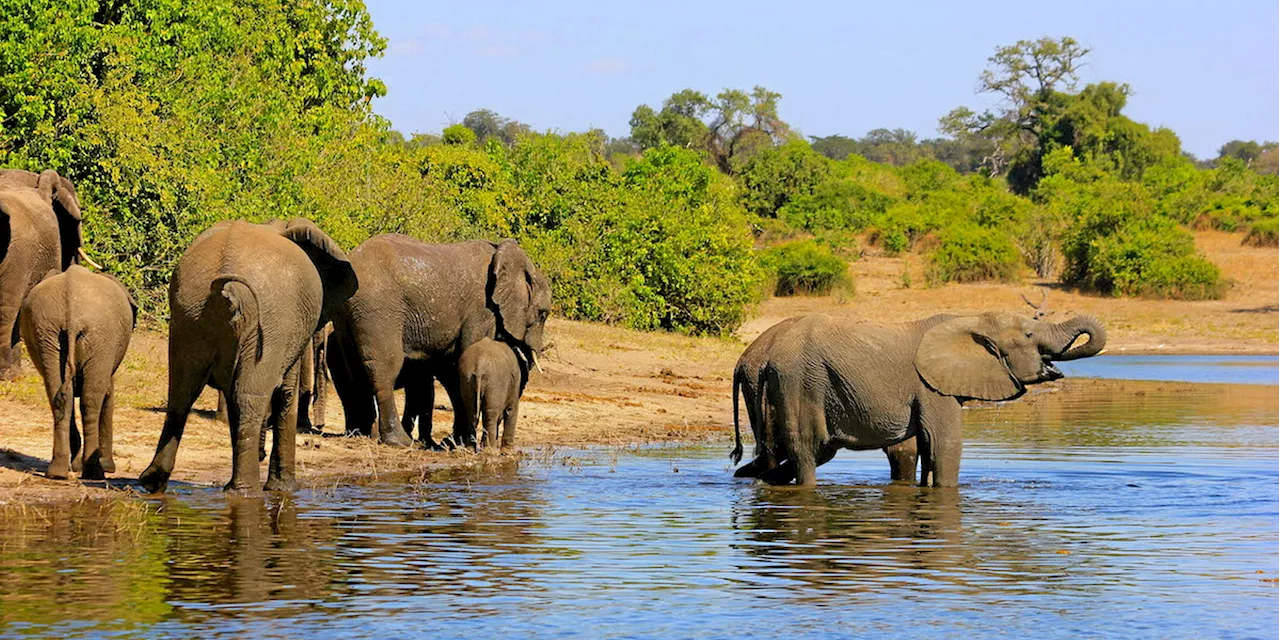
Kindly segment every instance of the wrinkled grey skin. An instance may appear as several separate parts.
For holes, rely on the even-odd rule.
[[[741,461],[743,453],[741,440],[739,394],[746,406],[749,424],[755,441],[754,460],[736,470],[735,477],[757,477],[777,467],[779,463],[770,425],[761,419],[762,412],[760,388],[760,376],[775,340],[789,329],[798,318],[788,318],[770,327],[753,341],[743,353],[735,366],[733,377],[733,411],[735,446],[730,455],[734,465]],[[890,464],[891,479],[895,481],[914,482],[916,478],[917,447],[915,437],[883,448]]]
[[[499,426],[502,426],[501,449],[506,450],[514,446],[518,417],[519,401],[528,378],[528,357],[518,353],[505,343],[485,338],[473,344],[465,350],[459,361],[458,376],[462,398],[461,413],[468,430],[463,435],[463,445],[473,445],[478,451],[484,443],[491,447],[499,442]],[[483,432],[477,432],[477,423],[483,416]]]
[[[435,401],[431,376],[441,381],[455,408],[462,405],[456,362],[467,347],[484,338],[498,339],[529,352],[540,352],[544,345],[544,328],[551,304],[549,284],[513,239],[497,243],[481,240],[450,244],[427,244],[405,235],[389,234],[371,238],[351,253],[351,261],[362,286],[335,317],[328,355],[333,382],[343,404],[348,432],[370,435],[385,443],[407,447],[411,443],[406,428],[401,427],[393,393],[397,386],[408,386],[407,398],[414,406],[411,416],[417,418],[420,442],[428,446],[436,446],[431,437],[431,415]],[[461,437],[466,429],[459,411],[454,414],[454,437]]]
[[[66,272],[54,270],[29,293],[21,309],[20,320],[22,338],[28,353],[44,381],[54,420],[53,456],[45,475],[63,480],[71,469],[80,472],[83,479],[102,479],[105,472],[115,472],[112,450],[112,433],[114,398],[114,374],[125,356],[136,320],[137,305],[122,284],[109,275],[93,273],[78,265],[72,265]],[[75,429],[74,398],[79,396],[83,438],[82,443]]]
[[[154,459],[138,480],[150,492],[164,491],[176,460],[177,451],[191,407],[207,383],[227,395],[234,469],[226,489],[255,490],[259,487],[260,437],[265,423],[272,427],[273,443],[266,490],[291,490],[296,487],[294,463],[298,394],[303,357],[316,333],[357,288],[357,279],[342,249],[308,219],[259,225],[240,221],[222,221],[198,236],[179,261],[170,283],[169,389],[166,419]]]
[[[310,434],[322,432],[325,426],[325,418],[327,402],[327,391],[330,380],[326,360],[328,338],[332,331],[332,324],[328,323],[313,335],[310,348],[304,352],[300,375],[299,399],[297,429],[298,433]],[[225,394],[218,392],[217,421],[230,425]],[[265,430],[260,441],[260,456],[265,456]]]
[[[82,244],[80,203],[72,183],[51,170],[38,174],[22,170],[0,169],[0,380],[13,380],[20,372],[18,313],[26,295],[52,269],[62,270],[78,262],[78,252]]]
[[[1104,348],[1107,333],[1097,320],[1083,315],[1055,325],[1011,314],[991,314],[975,316],[937,316],[916,322],[882,325],[816,315],[802,317],[775,339],[761,374],[762,418],[772,431],[773,447],[785,462],[759,476],[770,484],[814,484],[817,466],[829,461],[840,448],[860,450],[886,447],[916,437],[923,486],[956,487],[961,453],[961,403],[968,399],[1007,400],[1021,396],[1029,385],[1062,377],[1052,362],[1094,356]],[[1082,333],[1090,336],[1085,345],[1071,346]]]

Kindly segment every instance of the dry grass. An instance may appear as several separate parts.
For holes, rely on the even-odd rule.
[[[1018,292],[1031,292],[1035,281],[1019,286],[975,284],[922,289],[902,287],[904,270],[918,283],[924,281],[920,257],[869,258],[851,265],[860,293],[850,302],[834,297],[775,298],[762,303],[757,316],[731,338],[695,338],[665,333],[645,333],[592,324],[552,319],[547,330],[555,346],[544,359],[545,374],[533,374],[521,408],[518,442],[526,450],[593,445],[619,446],[674,441],[723,440],[731,435],[730,373],[744,345],[765,329],[787,316],[816,312],[854,315],[874,321],[898,321],[946,311],[1024,310]],[[1277,249],[1240,246],[1240,234],[1199,232],[1196,242],[1235,284],[1224,300],[1197,302],[1133,300],[1095,297],[1054,289],[1048,301],[1057,314],[1089,312],[1108,325],[1111,352],[1212,353],[1277,353]],[[109,490],[42,478],[51,448],[51,415],[38,377],[28,365],[26,375],[14,382],[0,383],[0,502],[76,499]],[[301,484],[319,488],[355,476],[430,474],[448,468],[484,469],[500,463],[490,456],[389,449],[359,438],[336,437],[343,423],[340,403],[330,395],[329,435],[298,437],[298,471]],[[167,372],[166,337],[158,331],[139,331],[117,377],[116,478],[132,480],[149,463],[162,425]],[[217,398],[206,390],[188,424],[172,481],[218,487],[230,477],[230,445],[226,427],[212,420]],[[435,411],[435,432],[448,433],[452,413]]]

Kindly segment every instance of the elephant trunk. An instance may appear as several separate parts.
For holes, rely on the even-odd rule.
[[[1091,316],[1078,316],[1053,325],[1047,345],[1050,359],[1056,361],[1067,361],[1094,356],[1104,349],[1106,341],[1106,331],[1098,320]],[[1072,343],[1082,334],[1088,334],[1089,338],[1085,344],[1070,348]]]

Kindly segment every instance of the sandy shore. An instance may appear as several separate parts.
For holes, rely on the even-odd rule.
[[[728,441],[732,438],[730,370],[744,346],[779,319],[816,312],[856,316],[870,321],[903,321],[942,312],[970,313],[991,310],[1025,311],[1019,292],[1035,298],[1035,281],[1021,285],[954,285],[927,289],[903,287],[903,272],[912,273],[911,282],[924,282],[922,261],[913,255],[905,258],[866,258],[851,265],[859,290],[852,298],[806,297],[766,300],[734,337],[696,338],[664,333],[644,333],[593,324],[552,319],[547,329],[554,346],[542,361],[546,372],[532,376],[521,406],[518,443],[522,450],[595,445],[624,446],[664,442]],[[1109,329],[1108,353],[1221,354],[1277,354],[1277,250],[1240,247],[1238,234],[1204,233],[1197,238],[1201,246],[1236,284],[1224,300],[1200,302],[1147,301],[1092,297],[1052,288],[1048,295],[1053,320],[1078,312],[1098,316]],[[149,464],[163,421],[167,370],[165,334],[156,330],[136,332],[128,357],[118,373],[115,446],[117,470],[109,488],[43,478],[51,450],[51,416],[39,378],[28,364],[24,376],[13,382],[0,382],[0,504],[84,498],[137,489],[132,480]],[[346,477],[488,463],[493,457],[464,452],[444,453],[381,447],[361,438],[341,438],[342,412],[336,396],[330,396],[327,434],[298,437],[298,474],[303,486],[329,485]],[[171,485],[222,486],[230,477],[230,445],[226,427],[212,420],[216,397],[208,390],[198,403],[185,434]],[[1141,392],[1146,382],[1063,380],[1057,386],[1104,385],[1110,390]],[[436,434],[448,433],[452,418],[445,393],[437,393]]]

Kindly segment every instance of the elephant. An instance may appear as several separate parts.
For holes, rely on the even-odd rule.
[[[38,174],[24,170],[0,169],[0,334],[4,335],[0,347],[0,379],[13,380],[20,374],[20,331],[17,318],[23,301],[32,288],[52,269],[64,270],[82,259],[96,266],[83,252],[81,225],[82,212],[76,190],[71,182],[51,169]]]
[[[495,340],[484,338],[469,346],[459,359],[458,372],[462,403],[459,409],[467,429],[463,436],[463,444],[473,444],[477,450],[486,442],[491,447],[499,443],[499,425],[502,424],[501,449],[506,450],[514,446],[519,409],[519,401],[528,379],[528,357],[518,351],[519,347],[514,347]],[[477,432],[476,427],[482,415],[484,432]]]
[[[769,351],[776,339],[790,328],[798,318],[788,318],[766,329],[741,355],[735,366],[733,376],[733,413],[735,446],[730,455],[733,464],[740,462],[743,454],[741,439],[739,403],[740,392],[747,409],[748,419],[755,443],[754,460],[736,470],[735,477],[756,477],[776,467],[778,463],[770,425],[761,419],[760,374],[768,359]],[[915,438],[908,438],[900,442],[883,448],[890,464],[891,480],[896,481],[915,482],[918,446]]]
[[[153,493],[164,492],[175,464],[177,451],[192,406],[206,384],[226,394],[233,452],[232,475],[227,490],[253,490],[258,486],[264,423],[272,428],[273,444],[266,490],[292,490],[296,485],[294,462],[298,395],[303,357],[313,337],[359,287],[355,271],[340,247],[310,220],[299,218],[258,225],[241,221],[221,221],[199,235],[181,257],[170,281],[169,387],[166,417],[154,458],[139,478],[143,488]]]
[[[815,484],[817,468],[843,448],[862,450],[884,447],[916,437],[923,486],[956,487],[961,455],[961,405],[968,400],[1006,401],[1024,395],[1028,385],[1058,379],[1063,375],[1052,363],[1097,355],[1105,347],[1106,331],[1097,319],[1082,315],[1054,324],[1009,313],[987,313],[973,316],[939,315],[913,322],[885,325],[823,315],[802,316],[774,340],[761,373],[762,419],[772,432],[772,445],[785,462],[758,477],[769,484]],[[1090,336],[1086,344],[1071,346],[1083,333]]]
[[[434,405],[433,377],[441,382],[455,407],[463,406],[456,363],[467,347],[484,338],[498,339],[526,352],[535,359],[544,346],[544,329],[551,305],[550,285],[514,239],[494,243],[483,239],[451,244],[428,244],[403,234],[387,234],[371,238],[351,252],[351,262],[362,285],[335,317],[329,352],[330,371],[347,417],[347,432],[370,435],[386,444],[410,446],[409,429],[400,425],[393,393],[396,386],[405,386],[415,408],[405,418],[417,418],[419,441],[433,449],[431,416]],[[465,432],[461,412],[454,411],[455,439]]]
[[[79,265],[71,265],[65,272],[54,269],[27,295],[19,315],[22,339],[35,366],[42,376],[54,419],[53,455],[46,472],[46,477],[65,479],[70,470],[80,471],[83,479],[102,479],[105,472],[115,472],[112,448],[114,397],[114,375],[126,353],[136,321],[137,303],[120,282],[107,274],[96,274]],[[80,396],[83,442],[75,438],[74,398]]]

